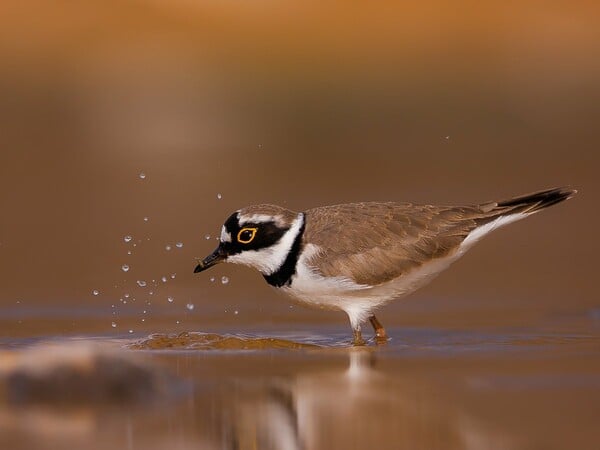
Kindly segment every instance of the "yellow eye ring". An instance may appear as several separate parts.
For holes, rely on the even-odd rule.
[[[254,238],[256,234],[257,230],[257,228],[253,228],[245,227],[247,228],[243,228],[238,232],[237,237],[237,241],[243,244],[247,244],[251,242]],[[242,233],[247,232],[245,231],[250,231],[251,233],[250,237],[248,238],[242,238]]]

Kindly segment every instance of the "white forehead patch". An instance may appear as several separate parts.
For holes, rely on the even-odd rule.
[[[225,226],[222,226],[220,238],[221,243],[222,242],[232,242],[232,238],[231,233],[230,233],[227,231]]]
[[[250,216],[242,215],[238,216],[239,225],[241,226],[247,223],[263,223],[274,222],[280,225],[282,221],[281,216],[274,216],[263,214],[254,214]]]

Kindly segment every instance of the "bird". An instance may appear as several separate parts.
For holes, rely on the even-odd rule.
[[[385,343],[388,338],[387,332],[375,315],[377,309],[390,302],[408,295],[426,284],[460,257],[484,236],[496,229],[536,213],[548,207],[571,198],[577,191],[567,187],[539,191],[498,201],[452,206],[391,202],[361,202],[318,207],[301,212],[269,204],[248,206],[231,213],[221,228],[218,247],[195,266],[195,274],[222,262],[246,265],[258,270],[267,283],[305,305],[322,309],[344,311],[347,315],[352,329],[354,345],[365,345],[360,326],[368,320],[374,328],[376,343]]]

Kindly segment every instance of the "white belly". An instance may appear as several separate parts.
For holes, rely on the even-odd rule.
[[[316,247],[309,245],[302,254],[298,261],[291,285],[280,288],[286,293],[304,305],[324,309],[341,310],[347,313],[353,328],[364,321],[379,307],[409,294],[426,284],[461,256],[478,239],[474,239],[465,245],[460,247],[453,253],[443,258],[437,259],[423,265],[416,269],[387,282],[372,286],[358,284],[345,277],[322,277],[311,265],[311,259],[317,255],[318,251]]]
[[[311,307],[334,310],[342,310],[348,314],[353,327],[364,321],[379,307],[393,300],[407,295],[427,283],[459,256],[441,259],[388,282],[373,286],[358,284],[345,277],[323,277],[311,267],[310,260],[316,253],[315,249],[307,248],[298,261],[297,267],[290,286],[285,286],[280,289],[301,303]]]

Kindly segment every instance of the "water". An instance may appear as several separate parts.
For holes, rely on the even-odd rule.
[[[254,448],[266,449],[399,448],[481,449],[486,448],[529,449],[593,448],[600,435],[596,422],[600,393],[600,339],[591,327],[548,326],[478,331],[464,331],[445,328],[388,327],[391,340],[385,345],[350,346],[347,327],[308,324],[254,325],[245,331],[213,322],[210,331],[140,333],[125,324],[125,335],[87,334],[69,338],[1,338],[4,351],[0,353],[0,387],[10,386],[0,403],[3,447],[19,450],[64,448],[68,442],[95,449],[124,448],[200,448],[215,449]],[[24,380],[8,386],[3,374],[18,366],[50,365],[70,374],[68,385],[47,371],[46,379]],[[55,346],[53,351],[34,351],[39,343]]]

